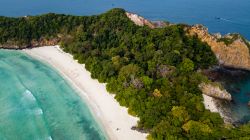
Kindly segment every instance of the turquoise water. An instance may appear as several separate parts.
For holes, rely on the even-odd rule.
[[[31,58],[19,51],[0,50],[0,126],[0,140],[76,140],[104,140],[106,136],[99,125],[94,118],[88,107],[66,81],[54,70],[45,64]]]
[[[246,76],[246,80],[245,78],[241,80],[233,82],[230,83],[230,87],[227,88],[229,92],[230,92],[232,96],[234,101],[231,106],[232,108],[232,115],[236,117],[239,123],[245,123],[250,121],[250,106],[248,106],[248,102],[250,102],[250,76],[249,72]]]
[[[215,69],[214,72],[218,74],[216,74],[217,76],[216,80],[222,82],[227,91],[232,95],[232,97],[233,101],[230,103],[226,103],[226,105],[230,107],[231,111],[231,114],[230,114],[236,123],[245,123],[249,121],[250,121],[250,106],[248,106],[248,102],[250,101],[250,72],[248,71],[237,70],[229,69]]]
[[[137,13],[149,19],[154,20],[165,20],[176,23],[181,23],[196,24],[198,23],[206,25],[209,29],[210,32],[219,32],[223,34],[234,32],[238,32],[242,34],[250,40],[250,0],[0,0],[0,15],[9,16],[17,16],[34,15],[51,12],[68,14],[81,15],[89,15],[98,14],[106,11],[112,8],[117,7],[123,8],[129,11]]]
[[[81,102],[75,91],[53,70],[47,66],[18,52],[0,50],[0,140],[9,139],[50,139],[50,137],[54,139],[64,139],[68,140],[73,139],[104,139],[104,135],[85,104]],[[88,15],[99,14],[115,7],[123,8],[127,10],[141,15],[151,20],[165,20],[176,23],[203,24],[207,26],[210,32],[214,33],[219,32],[223,34],[237,32],[250,39],[250,0],[210,0],[206,1],[198,0],[125,0],[106,0],[102,1],[98,0],[42,0],[38,1],[34,0],[0,0],[0,16],[16,16],[36,15],[51,12],[78,15]],[[233,115],[245,122],[250,120],[250,108],[246,105],[250,98],[250,74],[240,79],[233,75],[232,80],[226,81],[227,88],[232,94],[234,101],[232,105]]]
[[[250,74],[249,72],[245,72],[244,75],[239,76],[236,77],[234,76],[230,78],[234,81],[231,81],[227,82],[227,86],[225,86],[226,88],[231,94],[233,98],[233,103],[231,103],[232,112],[232,116],[234,116],[240,124],[241,123],[245,123],[250,121],[250,106],[248,106],[248,102],[250,102]]]

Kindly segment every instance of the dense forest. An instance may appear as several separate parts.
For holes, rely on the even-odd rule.
[[[209,80],[199,72],[217,64],[216,58],[208,45],[202,42],[195,36],[186,36],[183,29],[185,25],[173,25],[162,28],[151,29],[145,26],[143,27],[138,26],[128,19],[123,9],[113,9],[105,13],[97,16],[82,17],[84,16],[74,16],[55,14],[48,14],[40,16],[33,16],[18,18],[14,18],[0,17],[0,44],[11,44],[32,46],[30,42],[39,40],[42,38],[49,40],[55,38],[59,38],[61,47],[67,52],[72,54],[79,63],[84,63],[86,67],[91,73],[92,78],[96,78],[103,83],[107,83],[107,89],[111,94],[115,94],[116,100],[123,106],[128,107],[129,114],[139,117],[140,119],[134,129],[140,131],[149,133],[148,139],[153,140],[172,140],[193,139],[201,140],[205,139],[209,140],[216,139],[250,139],[250,125],[246,124],[239,127],[233,127],[232,125],[224,124],[223,120],[218,113],[212,113],[204,108],[201,90],[197,87],[201,82]]]

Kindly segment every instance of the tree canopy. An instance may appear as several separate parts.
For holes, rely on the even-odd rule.
[[[205,69],[217,64],[216,58],[208,44],[202,42],[195,36],[187,36],[183,28],[186,25],[171,25],[163,28],[151,29],[145,26],[141,27],[136,25],[125,16],[125,11],[121,9],[113,9],[103,14],[89,17],[54,14],[17,18],[0,17],[0,44],[4,44],[8,42],[21,45],[25,44],[29,45],[33,40],[37,41],[43,38],[60,38],[60,45],[64,51],[72,54],[79,63],[84,63],[87,70],[91,71],[91,76],[97,79],[101,82],[107,83],[107,89],[110,93],[115,94],[115,99],[123,106],[128,107],[130,114],[140,118],[136,127],[137,130],[142,130],[149,133],[148,139],[160,140],[171,139],[236,139],[240,138],[245,139],[250,139],[250,125],[244,125],[238,128],[230,127],[226,127],[218,113],[213,113],[205,109],[201,92],[197,85],[207,78],[200,73],[199,74],[198,69]]]

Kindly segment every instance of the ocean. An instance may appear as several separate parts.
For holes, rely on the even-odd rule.
[[[160,20],[169,21],[175,23],[202,24],[208,27],[211,33],[215,33],[220,32],[221,34],[234,33],[236,32],[241,34],[250,40],[250,0],[210,0],[206,1],[198,0],[143,0],[144,1],[138,0],[39,0],[41,1],[33,0],[0,0],[0,16],[11,16],[16,17],[21,16],[42,14],[50,12],[77,15],[88,15],[99,14],[104,12],[112,8],[123,8],[128,11],[136,13],[148,19],[153,20]]]
[[[76,140],[81,139],[92,140],[107,139],[101,127],[94,118],[88,107],[77,94],[77,93],[53,68],[26,55],[18,51],[0,50],[0,140],[19,139],[29,140],[42,139]],[[150,20],[162,20],[174,23],[199,24],[203,24],[209,28],[209,32],[214,33],[218,32],[222,34],[233,33],[238,32],[250,40],[250,0],[211,0],[207,1],[195,0],[145,0],[141,1],[137,0],[44,0],[37,1],[33,0],[0,0],[0,16],[7,16],[14,17],[45,14],[49,12],[84,16],[100,14],[112,8],[123,8],[128,11],[138,14]],[[234,99],[233,112],[240,119],[246,121],[250,121],[250,110],[247,106],[250,90],[250,75],[248,79],[234,81],[226,84],[231,86],[226,88],[231,92]]]
[[[82,98],[78,96],[77,91],[73,89],[68,83],[68,82],[61,77],[56,70],[52,69],[52,67],[39,61],[34,59],[19,51],[5,50],[0,50],[0,127],[0,140],[77,140],[104,140],[108,137],[96,119],[91,113],[87,104],[83,102]]]
[[[217,75],[216,77],[216,81],[218,81],[222,83],[222,84],[228,92],[232,95],[232,99],[234,99],[230,102],[225,102],[220,105],[225,105],[228,110],[227,115],[229,115],[233,120],[235,124],[239,124],[246,123],[250,121],[250,107],[248,104],[250,101],[250,72],[248,71],[231,69],[227,69],[219,68],[221,69],[216,69],[212,72],[216,73],[213,75]]]

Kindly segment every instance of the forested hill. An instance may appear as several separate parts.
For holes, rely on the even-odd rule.
[[[113,9],[101,15],[86,17],[53,14],[31,17],[14,18],[0,17],[0,43],[2,47],[8,47],[21,48],[29,46],[36,46],[60,43],[61,47],[67,52],[71,53],[79,63],[85,63],[87,69],[91,72],[91,76],[97,79],[101,82],[107,83],[107,90],[114,95],[120,105],[128,107],[129,113],[140,118],[138,124],[134,129],[150,133],[147,139],[154,139],[158,140],[187,139],[207,140],[218,139],[250,139],[250,125],[245,125],[235,128],[230,125],[225,125],[218,113],[212,113],[204,108],[202,94],[198,87],[201,82],[208,82],[207,78],[200,73],[199,71],[210,67],[217,64],[216,58],[209,45],[202,42],[195,36],[186,36],[184,29],[184,25],[173,25],[162,28],[152,29],[146,26],[141,27],[134,24],[126,15],[124,10],[120,9]]]
[[[119,9],[119,10],[115,9],[101,15],[85,17],[87,16],[75,16],[51,13],[39,16],[29,16],[17,18],[0,17],[0,48],[16,48],[16,49],[20,48],[33,47],[47,45],[46,43],[50,44],[55,44],[59,43],[62,38],[72,37],[71,36],[80,29],[85,29],[83,30],[89,33],[94,34],[99,31],[101,32],[105,32],[108,30],[103,28],[108,26],[111,30],[113,28],[130,30],[132,31],[136,29],[136,26],[126,17],[124,13],[126,11]]]

